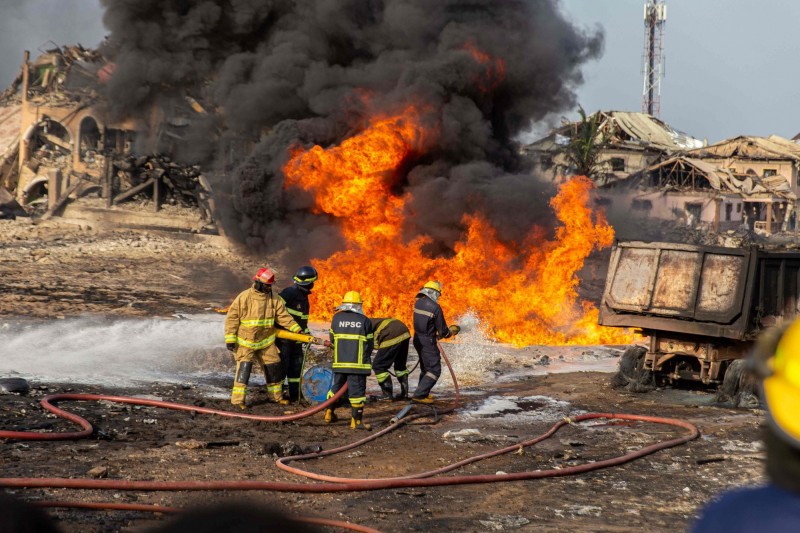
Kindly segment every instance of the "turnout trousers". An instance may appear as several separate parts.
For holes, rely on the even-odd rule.
[[[441,357],[436,338],[415,334],[413,340],[414,347],[418,354],[420,365],[420,376],[418,385],[412,397],[419,399],[426,398],[438,380],[441,374]]]

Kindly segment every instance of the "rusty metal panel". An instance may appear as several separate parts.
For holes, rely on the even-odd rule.
[[[649,307],[652,289],[652,281],[657,263],[659,250],[655,249],[641,249],[624,247],[616,249],[617,263],[610,281],[608,296],[614,308],[632,310],[643,310]]]
[[[648,243],[634,242],[619,242],[612,252],[605,292],[600,308],[600,321],[601,325],[637,327],[648,330],[660,330],[707,336],[741,339],[747,335],[756,255],[754,250],[689,245],[673,243]]]
[[[677,250],[662,250],[659,262],[652,302],[651,311],[661,315],[682,315],[693,314],[693,310],[702,259],[701,253]]]
[[[740,293],[745,279],[742,275],[746,266],[744,256],[707,254],[704,262],[699,294],[696,309],[699,318],[703,313],[710,319],[724,320],[726,316],[730,319],[741,311],[741,302],[737,297]]]

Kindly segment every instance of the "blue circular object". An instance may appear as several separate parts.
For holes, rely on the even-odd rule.
[[[318,364],[308,369],[303,376],[301,383],[301,391],[305,399],[314,405],[324,402],[327,398],[327,395],[332,385],[334,375],[330,363],[326,364]]]

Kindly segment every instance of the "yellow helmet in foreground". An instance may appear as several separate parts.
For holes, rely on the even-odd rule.
[[[350,303],[355,304],[362,304],[363,302],[359,292],[355,291],[348,291],[344,296],[343,301],[342,299],[342,304],[346,304]]]
[[[780,338],[772,358],[767,361],[767,365],[771,373],[764,378],[763,385],[764,398],[767,405],[770,420],[774,428],[778,430],[779,434],[786,439],[796,447],[800,447],[800,320],[795,320],[785,331]]]
[[[424,284],[423,288],[431,289],[436,291],[441,294],[442,292],[442,285],[440,282],[436,281],[429,281]]]

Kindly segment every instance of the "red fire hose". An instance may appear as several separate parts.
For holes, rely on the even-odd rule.
[[[248,414],[194,406],[170,402],[131,397],[94,394],[71,394],[67,393],[48,395],[41,400],[41,404],[47,411],[80,425],[84,430],[78,432],[50,433],[7,431],[0,431],[0,439],[31,440],[53,441],[58,440],[76,440],[90,436],[93,431],[92,425],[84,418],[56,407],[54,403],[65,400],[82,401],[103,401],[164,408],[185,411],[267,422],[283,422],[301,419],[319,412],[338,401],[347,390],[346,383],[333,397],[318,405],[300,412],[288,415],[271,416]]]
[[[397,423],[356,442],[338,448],[317,453],[283,458],[277,461],[278,467],[305,477],[324,480],[324,483],[300,483],[265,481],[138,481],[50,478],[0,478],[0,487],[56,488],[147,491],[170,491],[251,490],[285,492],[325,493],[378,490],[394,488],[426,487],[515,481],[568,476],[620,465],[650,454],[691,441],[699,436],[699,430],[691,423],[675,419],[631,414],[590,413],[559,421],[543,434],[518,444],[462,460],[442,468],[408,476],[378,479],[353,479],[314,474],[289,466],[289,462],[332,455],[355,447],[380,437],[412,420],[430,415],[418,413],[401,419]],[[555,469],[527,471],[506,474],[470,475],[443,477],[431,477],[481,460],[518,450],[537,443],[551,436],[565,425],[595,419],[623,420],[671,425],[688,431],[683,436],[650,445],[630,453],[586,464]],[[59,409],[45,400],[102,400],[175,409],[266,421],[296,420],[320,411],[339,399],[344,389],[329,400],[312,409],[288,416],[266,417],[222,411],[166,402],[125,397],[84,394],[63,394],[47,396],[42,402],[46,409],[81,425],[85,431],[58,434],[0,431],[0,438],[9,438],[31,440],[52,440],[84,437],[92,433],[91,425],[82,418]],[[440,349],[453,379],[456,396],[453,406],[438,412],[442,414],[453,411],[459,405],[460,393],[457,381],[451,365],[440,345]],[[75,504],[92,508],[109,508],[113,505],[131,504]],[[154,510],[159,506],[143,506],[142,510]],[[60,507],[65,505],[72,502],[61,502]],[[366,528],[358,531],[374,531]]]

